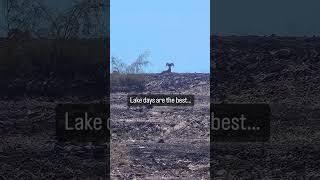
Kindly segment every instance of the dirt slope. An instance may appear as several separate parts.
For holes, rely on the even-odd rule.
[[[146,75],[148,80],[145,89],[142,93],[163,94],[191,94],[195,95],[195,107],[156,107],[150,108],[142,107],[128,108],[126,104],[127,95],[135,92],[118,93],[116,92],[111,94],[111,104],[112,138],[113,145],[120,148],[112,148],[111,155],[111,171],[113,179],[124,179],[128,178],[147,179],[209,179],[209,165],[209,74],[181,74],[173,73],[164,75],[152,74]]]
[[[320,125],[319,101],[320,97],[320,39],[316,37],[300,37],[302,38],[272,36],[268,37],[256,37],[252,36],[240,37],[232,36],[228,37],[213,37],[211,42],[213,47],[211,57],[215,61],[217,68],[213,72],[211,91],[211,101],[217,103],[269,103],[271,108],[271,134],[270,141],[266,143],[212,143],[212,177],[216,179],[222,178],[239,179],[319,179],[320,175],[319,167],[320,163],[319,153],[320,145],[319,129]]]

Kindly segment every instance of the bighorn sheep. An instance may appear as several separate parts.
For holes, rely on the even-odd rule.
[[[171,73],[171,67],[174,66],[174,63],[166,63],[166,66],[168,66],[168,69],[162,72],[161,74],[166,73]]]

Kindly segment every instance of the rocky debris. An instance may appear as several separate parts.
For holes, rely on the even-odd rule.
[[[127,92],[135,93],[133,92],[140,93],[158,93],[161,91],[166,91],[172,93],[176,92],[185,91],[192,89],[192,90],[197,87],[201,90],[205,91],[204,87],[208,87],[209,81],[210,83],[208,74],[194,73],[164,73],[162,74],[161,73],[157,74],[111,74],[111,92],[120,92],[129,93]]]
[[[174,92],[185,91],[197,86],[202,86],[209,85],[205,83],[209,83],[209,78],[208,74],[194,73],[168,73],[166,74],[161,74],[147,75],[148,77],[148,81],[145,86],[145,91],[152,92],[158,92],[159,90],[163,91]]]
[[[25,98],[18,100],[0,100],[0,155],[1,166],[0,177],[4,179],[86,179],[90,178],[97,179],[105,179],[107,175],[106,170],[110,164],[107,162],[107,147],[102,145],[91,146],[70,144],[59,144],[55,138],[55,107],[57,103],[66,103],[70,102],[79,103],[79,100],[68,98],[55,99],[55,101],[49,101],[48,98],[39,97],[37,98]],[[88,101],[87,103],[93,103],[97,101]],[[82,100],[81,102],[86,103]]]
[[[112,179],[182,179],[208,179],[208,171],[205,166],[209,163],[209,133],[208,129],[209,125],[209,90],[209,75],[195,75],[183,76],[176,74],[180,78],[171,77],[176,80],[183,80],[188,86],[185,90],[180,88],[176,93],[191,94],[196,94],[196,105],[192,107],[141,107],[131,108],[127,107],[126,95],[135,91],[121,92],[112,92],[111,97],[111,120],[112,134],[111,155],[111,171]],[[8,179],[88,179],[105,179],[108,166],[107,160],[102,158],[104,148],[85,146],[80,146],[73,144],[58,144],[55,138],[55,121],[54,110],[57,103],[96,103],[102,100],[97,98],[86,100],[77,96],[57,97],[40,96],[35,92],[35,97],[29,96],[11,98],[0,100],[0,156],[1,166],[0,177]],[[160,75],[146,75],[150,82],[154,81],[155,87],[149,86],[150,90],[141,93],[148,93],[159,86],[162,79]],[[32,81],[30,87],[45,87],[50,85],[50,81],[39,80]],[[170,94],[175,91],[171,91],[164,89],[157,89],[157,93],[164,94]],[[22,79],[14,82],[14,84],[21,84],[23,90],[26,81]],[[175,88],[183,84],[176,83]],[[194,82],[198,84],[187,84]],[[150,156],[151,152],[155,156]],[[16,170],[16,174],[11,173]],[[206,149],[199,148],[206,147]]]
[[[165,177],[170,179],[179,178],[183,179],[187,178],[194,179],[208,178],[209,168],[208,164],[209,146],[203,143],[190,145],[189,143],[140,143],[139,145],[135,144],[130,144],[128,145],[131,151],[134,166],[132,167],[136,173],[140,174],[144,174],[144,176],[152,176]],[[145,148],[139,148],[142,144]],[[142,166],[145,169],[141,169]]]
[[[257,37],[251,36],[241,37],[232,36],[228,37],[212,37],[212,52],[211,57],[216,65],[216,69],[212,69],[211,102],[216,103],[269,103],[272,111],[271,118],[271,134],[270,141],[265,143],[212,143],[211,160],[212,178],[237,179],[319,179],[319,171],[316,164],[320,163],[318,155],[315,151],[319,149],[319,114],[314,112],[319,109],[320,91],[319,85],[320,81],[320,38],[268,37]]]
[[[320,63],[318,53],[319,52],[320,38],[294,38],[260,37],[213,37],[212,42],[213,52],[210,57],[215,61],[217,67],[213,72],[212,86],[211,88],[212,98],[218,101],[224,99],[240,97],[246,94],[257,100],[277,102],[282,102],[294,97],[304,97],[306,100],[315,98],[319,99],[320,88],[317,88],[320,77]],[[248,102],[252,100],[247,99]],[[224,97],[226,95],[229,97]]]
[[[196,102],[194,107],[181,107],[175,106],[161,107],[155,106],[151,109],[146,107],[127,107],[126,100],[127,95],[136,92],[132,91],[111,92],[111,112],[112,134],[112,142],[127,147],[112,151],[111,161],[115,161],[120,158],[126,160],[122,165],[112,166],[111,171],[112,177],[120,179],[130,178],[143,179],[209,179],[209,173],[208,167],[209,159],[209,74],[190,73],[186,74],[172,73],[164,74],[145,74],[146,83],[143,91],[138,93],[151,94],[190,94],[195,95]]]

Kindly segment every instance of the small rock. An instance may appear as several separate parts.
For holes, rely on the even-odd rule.
[[[219,176],[221,176],[227,173],[227,171],[223,169],[221,170],[219,170],[215,173]]]

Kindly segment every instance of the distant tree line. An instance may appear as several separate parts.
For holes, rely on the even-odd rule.
[[[105,0],[73,0],[72,5],[64,10],[60,11],[48,6],[43,0],[2,0],[3,11],[4,15],[4,21],[0,26],[1,30],[8,33],[11,31],[17,29],[24,32],[30,32],[34,38],[51,38],[58,39],[91,38],[105,38],[108,31],[109,16],[108,5]]]

